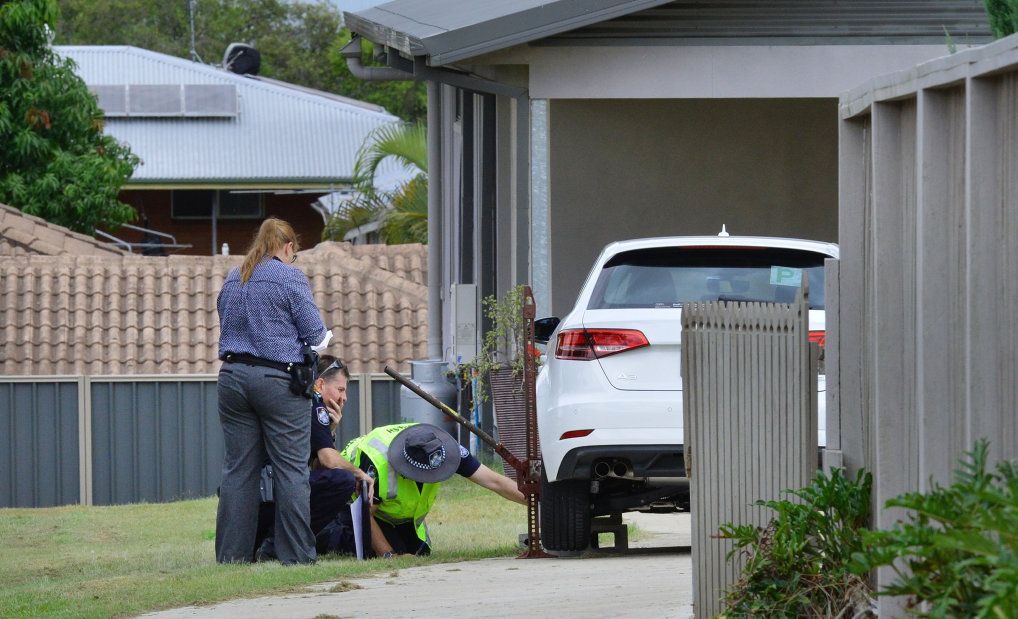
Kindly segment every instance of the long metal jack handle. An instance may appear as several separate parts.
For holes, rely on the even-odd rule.
[[[506,447],[480,428],[459,414],[453,409],[433,396],[418,385],[400,374],[387,365],[383,371],[401,384],[440,410],[459,424],[478,437],[492,448],[505,462],[522,475],[527,468],[525,464],[510,452]]]

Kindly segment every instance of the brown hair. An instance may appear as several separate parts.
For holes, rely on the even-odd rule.
[[[250,245],[240,271],[240,278],[242,283],[247,283],[250,279],[257,264],[267,257],[278,251],[288,243],[293,243],[295,252],[299,250],[299,239],[290,224],[277,218],[271,217],[264,220]]]

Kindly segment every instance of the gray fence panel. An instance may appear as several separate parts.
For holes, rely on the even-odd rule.
[[[371,384],[371,406],[372,426],[375,427],[392,424],[400,423],[404,420],[401,415],[400,391],[401,387],[398,383],[390,379],[372,379]]]
[[[342,451],[347,443],[361,434],[359,410],[363,396],[362,380],[352,377],[348,383],[347,398],[342,419],[336,432],[336,441],[337,449]]]
[[[874,473],[873,521],[882,527],[891,526],[902,513],[881,507],[899,493],[926,490],[929,482],[948,483],[958,457],[979,438],[989,439],[990,459],[1018,459],[1018,375],[1018,257],[1018,34],[994,43],[931,61],[900,73],[881,77],[842,96],[839,188],[840,312],[827,314],[828,328],[841,334],[836,346],[826,352],[838,358],[844,462],[851,470],[864,465]],[[880,616],[902,614],[902,600],[880,597]],[[887,585],[893,573],[887,568],[877,573],[877,586]]]
[[[816,468],[817,408],[817,350],[808,343],[808,306],[801,297],[793,304],[729,303],[710,302],[684,305],[682,316],[682,368],[686,471],[690,478],[694,607],[698,617],[713,617],[723,610],[720,600],[723,591],[737,581],[743,563],[738,557],[729,563],[725,556],[733,547],[730,541],[715,538],[721,525],[727,522],[765,526],[771,511],[754,505],[755,501],[781,498],[783,490],[808,485]]]
[[[28,381],[0,382],[0,430],[5,438],[0,441],[0,507],[42,507],[79,503],[80,497],[79,432],[78,382]]]
[[[91,385],[92,481],[94,504],[118,504],[136,502],[158,502],[213,495],[220,481],[223,453],[223,438],[218,418],[215,380],[166,380],[111,381],[93,380]]]
[[[224,446],[218,414],[215,377],[204,376],[0,377],[0,430],[8,437],[0,440],[0,507],[32,507],[81,503],[101,505],[169,501],[213,495],[220,482]],[[348,386],[348,398],[337,434],[337,448],[342,449],[347,442],[376,426],[401,422],[399,384],[386,376],[354,375]]]

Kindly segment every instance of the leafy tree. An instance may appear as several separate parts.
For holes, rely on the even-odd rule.
[[[194,14],[196,52],[205,63],[219,63],[226,48],[231,42],[245,42],[256,46],[261,53],[261,75],[377,104],[406,120],[416,122],[426,115],[426,91],[422,82],[365,82],[351,75],[339,51],[351,39],[349,31],[341,28],[341,15],[336,7],[326,1],[286,0],[196,0]],[[92,45],[131,45],[180,57],[190,57],[190,38],[186,0],[59,0],[63,17],[57,25],[55,41],[59,44]],[[365,63],[370,64],[371,50],[369,46],[365,53]]]
[[[49,28],[57,21],[58,10],[55,0],[9,0],[0,4],[0,145],[0,201],[63,226],[91,235],[98,224],[113,227],[136,218],[135,210],[117,199],[120,189],[131,175],[139,160],[128,149],[103,133],[102,116],[94,97],[74,71],[73,63],[56,55],[49,46]]]
[[[427,243],[427,161],[426,128],[420,124],[394,124],[378,128],[370,134],[359,152],[355,168],[357,197],[331,217],[323,233],[323,239],[341,240],[348,231],[372,222],[379,221],[381,235],[388,244]],[[418,171],[416,175],[392,191],[378,191],[376,179],[380,165],[387,160],[394,160],[407,168]]]
[[[1001,38],[1018,32],[1018,0],[984,0],[986,10],[995,39],[996,38]]]

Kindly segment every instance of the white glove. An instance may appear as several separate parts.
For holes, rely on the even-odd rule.
[[[333,336],[332,330],[327,330],[324,335],[322,341],[316,345],[310,347],[314,352],[320,352],[326,348],[329,344]]]

